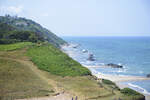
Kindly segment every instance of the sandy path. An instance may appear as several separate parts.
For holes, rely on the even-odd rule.
[[[145,95],[146,99],[145,97],[146,100],[150,100],[150,95]]]
[[[16,99],[19,100],[71,100],[72,99],[69,94],[64,94],[66,93],[58,95],[57,96],[45,97],[32,98],[28,99]]]

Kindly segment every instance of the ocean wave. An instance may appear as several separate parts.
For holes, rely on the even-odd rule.
[[[119,63],[117,64],[121,66],[123,64]]]
[[[136,91],[142,92],[144,94],[150,95],[150,93],[145,89],[137,85],[130,83],[128,83],[128,85],[139,90]]]
[[[140,75],[141,74],[145,73],[143,71],[139,71]]]

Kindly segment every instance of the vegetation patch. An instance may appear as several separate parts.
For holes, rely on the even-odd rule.
[[[115,85],[116,84],[111,81],[106,79],[102,79],[102,82],[105,84],[111,85]]]
[[[33,46],[33,47],[28,49],[27,54],[27,56],[31,57],[31,60],[37,65],[39,69],[47,71],[53,74],[59,75],[62,76],[78,76],[91,75],[91,72],[86,68],[82,66],[82,65],[75,61],[67,55],[58,49],[49,44],[45,45],[39,46]]]
[[[126,95],[140,95],[140,93],[136,92],[136,91],[129,88],[123,88],[125,89],[121,89],[121,93],[125,94]]]
[[[1,45],[0,46],[0,51],[7,51],[14,50],[22,48],[33,45],[33,43],[29,42],[21,42],[19,43],[9,44],[5,45],[7,44],[3,45],[5,44]]]

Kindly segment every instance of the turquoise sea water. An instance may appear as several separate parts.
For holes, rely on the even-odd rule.
[[[124,66],[124,68],[123,69],[107,68],[97,68],[96,70],[105,74],[109,74],[126,75],[145,76],[148,74],[150,74],[150,37],[63,37],[63,39],[70,43],[79,44],[79,47],[75,49],[71,49],[75,54],[74,59],[85,65],[98,65],[111,63],[120,64]],[[142,88],[145,89],[146,89],[147,92],[150,92],[150,81],[139,81],[137,82],[131,82],[130,81],[132,89],[134,84],[135,87],[134,88],[138,88],[136,90],[140,91],[144,91],[145,90],[141,90]],[[96,61],[92,62],[87,61],[88,54],[82,52],[83,49],[85,49],[89,51],[90,53],[94,54]],[[137,86],[142,87],[139,89]],[[129,83],[125,83],[123,84],[128,84]]]

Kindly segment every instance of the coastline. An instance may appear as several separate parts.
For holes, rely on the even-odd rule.
[[[150,78],[148,78],[140,76],[129,76],[115,75],[110,75],[100,73],[94,74],[92,74],[99,78],[107,79],[112,81],[116,83],[120,82],[133,81],[147,80],[150,80]]]
[[[106,79],[110,80],[116,84],[120,89],[126,88],[129,87],[127,88],[132,87],[128,84],[122,84],[122,82],[136,81],[140,81],[144,80],[142,81],[146,80],[150,80],[150,78],[149,78],[142,76],[131,76],[117,75],[105,74],[98,72],[94,70],[91,70],[92,74],[93,75],[97,77],[98,78]],[[74,54],[72,50],[68,50],[65,48],[71,48],[75,49],[72,47],[72,43],[71,45],[63,45],[61,48],[63,52],[67,54],[71,57],[74,58]],[[85,65],[82,64],[82,65],[90,70],[90,69],[97,68],[107,68],[109,67],[104,65],[100,66]],[[145,93],[139,92],[142,93],[144,95],[145,95],[145,100],[150,100],[150,96],[149,92],[148,94],[144,94]],[[79,60],[78,62],[80,63]]]
[[[127,88],[128,87],[129,89],[130,85],[126,84],[124,84],[120,83],[122,82],[135,81],[150,80],[150,78],[139,76],[130,76],[116,75],[111,75],[105,74],[98,72],[97,72],[93,70],[92,72],[91,70],[92,74],[93,75],[97,77],[97,78],[106,79],[107,79],[115,83],[120,89]],[[145,100],[150,100],[150,94],[146,94],[142,93],[144,96],[145,94]],[[87,66],[83,65],[84,67],[91,68],[97,68],[102,66]]]

